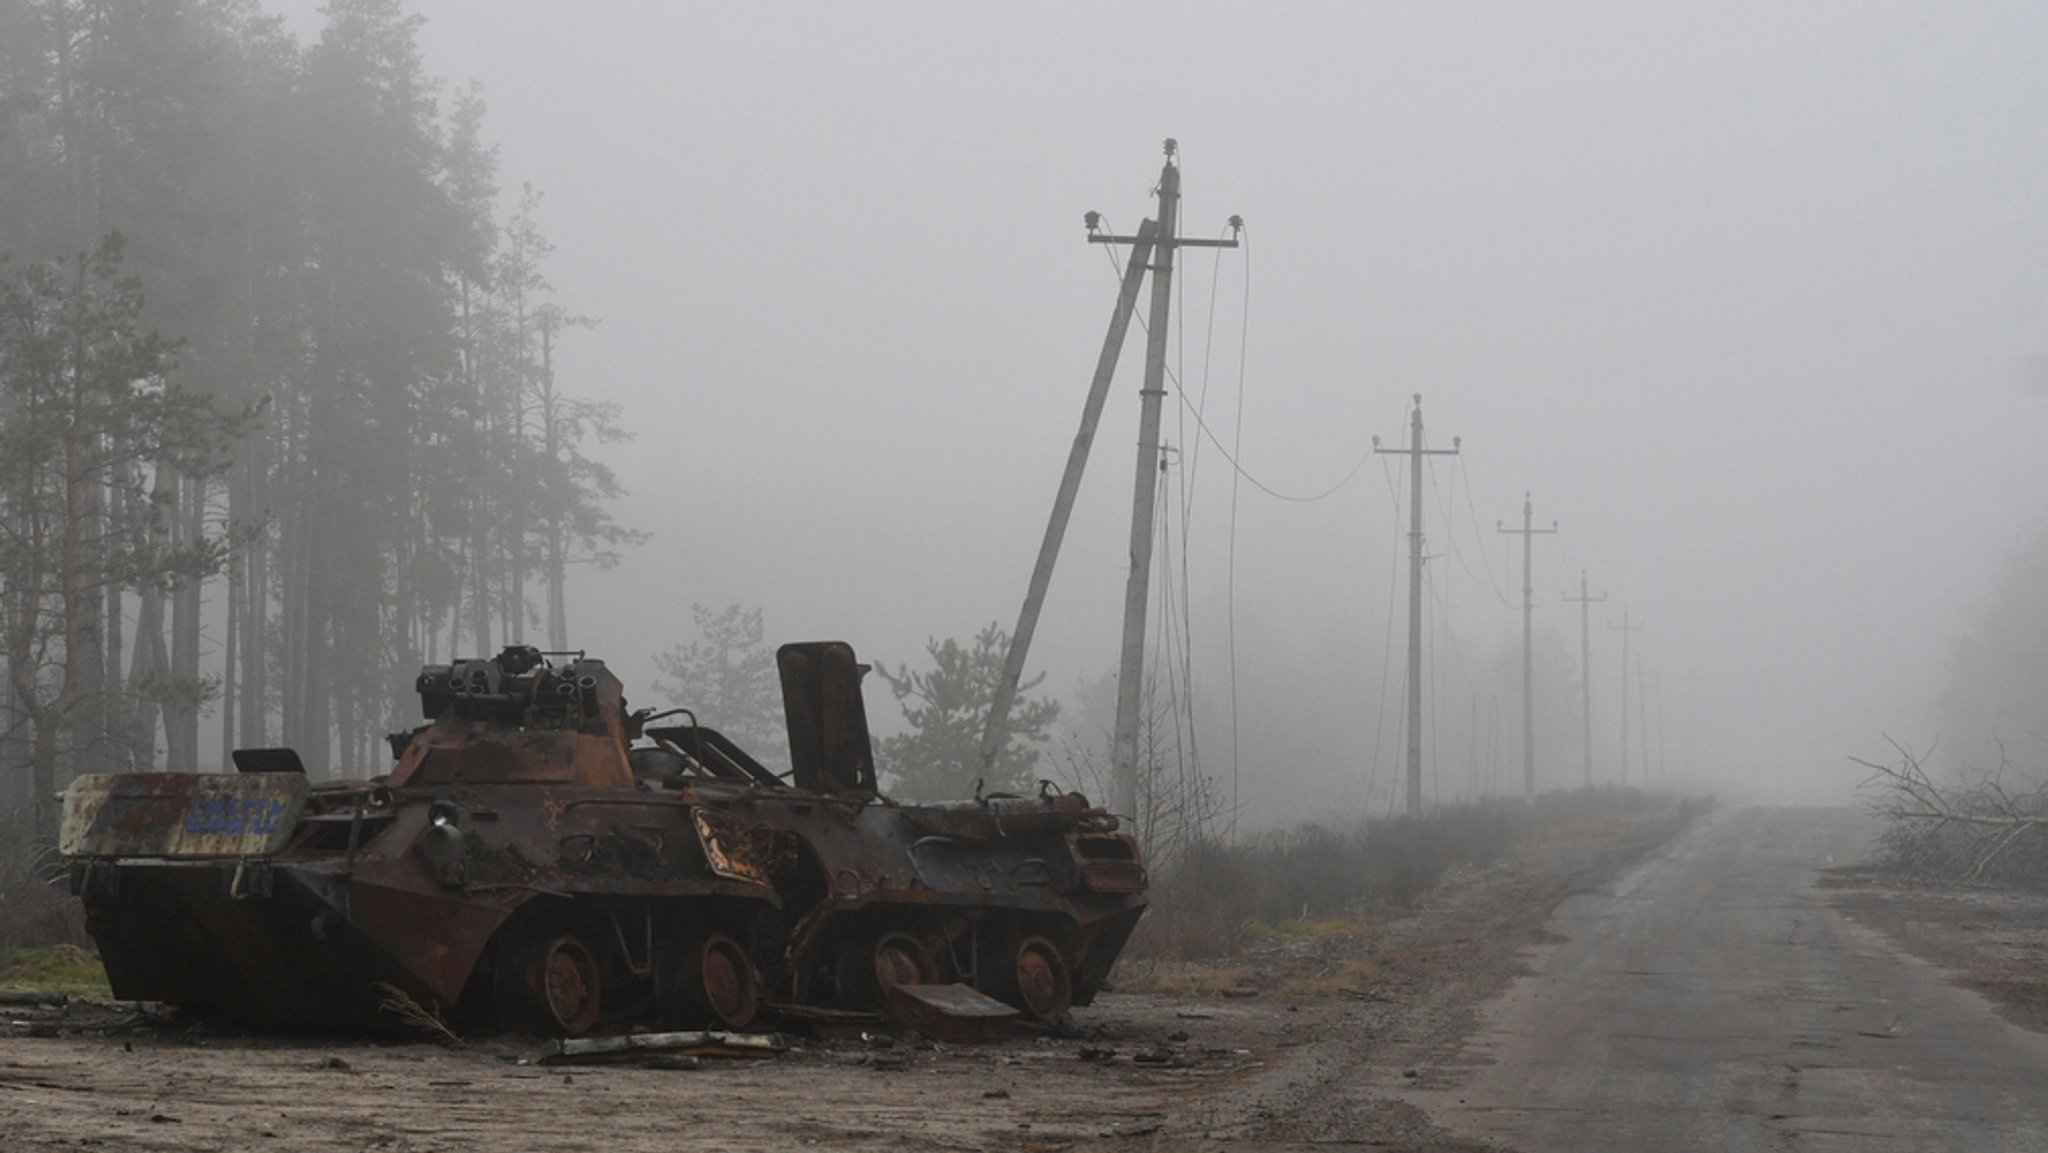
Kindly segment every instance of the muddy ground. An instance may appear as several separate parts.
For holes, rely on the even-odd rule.
[[[1437,1151],[1480,1149],[1438,1134],[1419,1111],[1384,1095],[1446,1077],[1479,1005],[1508,985],[1557,901],[1613,876],[1674,834],[1689,817],[1676,812],[1562,831],[1494,866],[1452,876],[1418,907],[1307,928],[1270,940],[1230,963],[1127,967],[1125,988],[1076,1013],[1080,1037],[1030,1036],[991,1046],[938,1046],[909,1037],[823,1042],[792,1038],[789,1052],[770,1060],[704,1059],[695,1069],[542,1066],[536,1044],[506,1039],[451,1045],[251,1037],[106,1006],[0,1007],[0,1148],[135,1150],[602,1150],[608,1153],[688,1149],[1174,1150],[1371,1148]]]

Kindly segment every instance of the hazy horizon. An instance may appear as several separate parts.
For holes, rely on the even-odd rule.
[[[1327,489],[1379,438],[1400,442],[1409,395],[1420,392],[1432,444],[1464,443],[1431,488],[1433,755],[1464,755],[1479,668],[1519,655],[1519,547],[1494,521],[1518,522],[1524,491],[1562,532],[1535,545],[1538,640],[1578,666],[1578,572],[1611,598],[1594,617],[1595,710],[1613,741],[1620,613],[1648,623],[1636,650],[1661,681],[1667,766],[1698,765],[1694,786],[1747,795],[1836,796],[1860,775],[1844,756],[1881,752],[1884,732],[1925,745],[1947,650],[2008,554],[2042,527],[2048,477],[2027,455],[2047,415],[2038,378],[2048,312],[2045,11],[2027,5],[1397,6],[1067,5],[695,6],[436,0],[420,41],[430,73],[484,85],[505,188],[540,187],[560,301],[602,322],[561,342],[557,373],[579,395],[619,401],[638,439],[606,450],[629,491],[618,518],[655,535],[611,573],[580,573],[571,588],[570,635],[646,694],[654,652],[690,637],[690,603],[761,605],[772,640],[841,636],[871,660],[916,662],[925,640],[1013,622],[1116,290],[1111,262],[1083,240],[1086,209],[1126,232],[1147,214],[1166,136],[1183,148],[1185,236],[1215,235],[1242,213],[1247,250],[1184,253],[1175,366],[1226,442],[1234,432],[1244,342],[1242,465],[1262,483],[1295,494]],[[1400,705],[1399,618],[1384,705],[1387,628],[1404,562],[1386,460],[1372,459],[1330,499],[1294,505],[1243,487],[1237,513],[1235,597],[1247,820],[1271,824],[1362,803],[1358,774],[1397,763],[1381,710]],[[1115,666],[1142,341],[1128,344],[1031,663],[1057,696]],[[1187,570],[1198,696],[1227,701],[1230,468],[1169,403],[1165,433],[1194,468]],[[311,0],[281,7],[302,38],[319,29]],[[1578,764],[1547,754],[1546,780],[1576,782]],[[875,690],[867,705],[881,728],[896,710]],[[1499,701],[1510,742],[1519,704]]]

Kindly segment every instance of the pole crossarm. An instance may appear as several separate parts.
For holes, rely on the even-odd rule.
[[[1172,241],[1174,248],[1236,248],[1240,246],[1240,240],[1234,236],[1229,238],[1201,239],[1193,239],[1183,238]],[[1087,239],[1087,243],[1100,244],[1130,244],[1139,242],[1143,238],[1139,236],[1128,236],[1093,233]]]

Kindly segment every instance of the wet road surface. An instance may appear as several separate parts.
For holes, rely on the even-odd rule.
[[[2048,1150],[2048,1037],[2005,1023],[1987,1001],[1833,910],[1815,884],[1820,868],[1862,859],[1873,830],[1868,817],[1851,810],[1743,808],[1715,813],[1618,881],[1562,903],[1547,927],[1563,940],[1531,952],[1534,973],[1489,1007],[1444,1080],[1403,1095],[1453,1134],[1495,1141],[1525,1153],[1690,1150]]]

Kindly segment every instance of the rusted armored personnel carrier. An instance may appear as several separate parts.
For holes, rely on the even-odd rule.
[[[1146,878],[1134,841],[1081,795],[1052,792],[936,805],[895,804],[879,795],[855,657],[847,644],[788,644],[778,654],[794,768],[780,777],[684,709],[629,711],[617,680],[601,661],[513,646],[496,657],[423,668],[416,683],[428,724],[391,739],[397,762],[388,775],[363,781],[310,782],[291,749],[236,750],[236,773],[80,777],[65,796],[61,842],[115,995],[169,1002],[263,1027],[372,1027],[396,992],[459,1023],[565,1036],[628,1026],[763,1027],[785,1017],[879,1010],[896,986],[963,983],[1047,1022],[1092,999],[1143,910]]]

